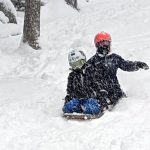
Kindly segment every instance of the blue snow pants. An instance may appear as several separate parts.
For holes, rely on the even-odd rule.
[[[81,100],[77,99],[73,99],[64,105],[63,110],[64,113],[72,113],[76,112],[77,113],[90,114],[94,115],[99,113],[101,110],[101,106],[98,102],[97,99],[89,98],[90,99]]]

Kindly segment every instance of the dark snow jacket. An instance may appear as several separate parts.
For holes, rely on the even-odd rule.
[[[72,70],[69,75],[68,77],[67,90],[66,89],[67,93],[67,94],[65,98],[65,103],[73,99],[74,98],[80,99],[95,98],[94,90],[91,89],[86,82],[88,82],[84,79],[86,79],[85,76],[85,65],[80,69],[76,70]]]
[[[67,87],[67,96],[65,98],[65,102],[67,102],[73,99],[73,98],[77,98],[80,99],[86,97],[86,93],[84,87],[84,72],[83,74],[84,67],[80,68],[82,69],[75,70],[71,70],[73,71],[69,73]]]
[[[104,57],[99,55],[97,52],[92,58],[88,60],[86,64],[85,75],[85,81],[86,87],[90,87],[96,94],[97,98],[101,99],[100,98],[100,90],[106,90],[108,93],[108,97],[112,103],[112,104],[117,102],[120,98],[124,97],[125,95],[121,88],[117,78],[117,72],[118,68],[119,68],[124,71],[135,71],[139,70],[141,62],[131,61],[127,61],[125,60],[120,56],[116,54],[111,54]],[[90,95],[90,93],[87,94]],[[89,90],[88,92],[90,92]]]

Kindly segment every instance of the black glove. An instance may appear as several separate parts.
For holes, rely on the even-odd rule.
[[[71,96],[70,95],[66,95],[65,100],[65,104],[71,100]]]
[[[105,90],[100,90],[97,94],[97,99],[98,99],[100,104],[102,105],[102,109],[105,108],[107,109],[110,102],[108,98],[108,92]]]
[[[142,62],[137,62],[137,66],[142,69],[147,70],[149,69],[149,67],[146,63]]]
[[[99,97],[106,98],[108,97],[108,92],[105,90],[101,90],[97,93],[97,97],[98,97],[101,98]]]

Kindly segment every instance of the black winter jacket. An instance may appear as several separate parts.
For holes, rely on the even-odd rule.
[[[72,73],[71,71],[68,77],[67,90],[67,96],[65,97],[65,101],[67,102],[74,98],[76,98],[81,99],[86,97],[86,94],[84,86],[84,66],[80,69],[76,70],[72,70]]]
[[[135,71],[139,70],[139,66],[137,64],[140,62],[132,61],[127,61],[125,60],[120,56],[116,54],[111,54],[104,57],[99,55],[97,52],[92,58],[88,60],[86,64],[85,75],[85,81],[86,87],[91,87],[89,88],[93,89],[96,94],[97,97],[100,98],[100,90],[106,90],[108,93],[108,98],[112,101],[110,102],[115,103],[121,98],[125,95],[121,88],[117,78],[117,72],[118,68],[119,68],[124,71]],[[90,95],[90,93],[87,94]],[[89,90],[88,92],[90,92]],[[92,94],[93,96],[93,93]]]
[[[90,87],[88,85],[87,81],[84,79],[89,79],[88,75],[86,75],[87,78],[85,78],[85,65],[80,69],[76,70],[73,70],[69,73],[67,87],[67,96],[65,98],[65,103],[73,99],[74,98],[81,99],[79,100],[83,99],[92,98],[96,98],[95,95],[95,94],[94,90]]]

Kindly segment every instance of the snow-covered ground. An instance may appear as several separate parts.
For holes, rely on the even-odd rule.
[[[23,15],[18,13],[18,25],[10,24],[4,24],[0,23],[0,113],[0,150],[79,150],[150,150],[150,101],[150,71],[141,70],[137,72],[128,73],[118,70],[118,76],[121,86],[129,97],[120,101],[120,102],[112,112],[107,112],[102,118],[95,120],[82,122],[72,121],[67,121],[61,117],[63,103],[62,99],[65,95],[69,67],[67,59],[67,55],[70,49],[77,48],[83,50],[89,59],[95,53],[95,49],[93,41],[95,34],[101,31],[109,32],[112,36],[113,41],[112,44],[113,52],[117,53],[126,59],[131,60],[138,60],[146,62],[150,65],[150,16],[150,0],[89,0],[88,4],[85,0],[79,0],[80,14],[63,3],[63,0],[48,0],[49,3],[42,8],[41,21],[41,40],[42,50],[36,52],[25,45],[19,46],[22,34],[23,20]]]

